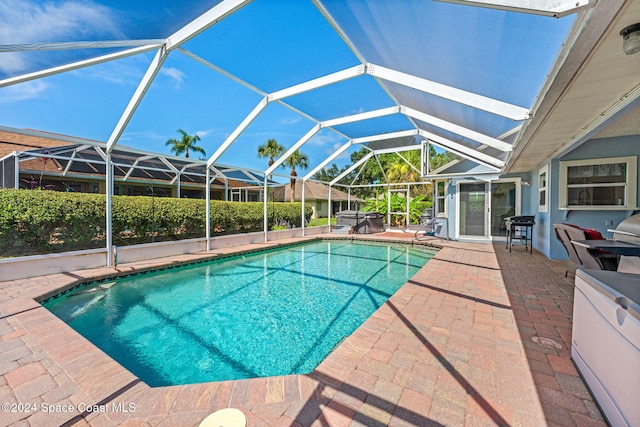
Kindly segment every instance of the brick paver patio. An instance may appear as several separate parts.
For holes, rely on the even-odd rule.
[[[113,275],[113,269],[96,269],[0,283],[0,404],[0,426],[92,425],[97,426],[195,426],[211,412],[226,407],[237,407],[246,414],[249,426],[382,426],[465,426],[509,425],[514,426],[606,426],[605,422],[570,360],[573,280],[564,278],[565,263],[550,261],[535,251],[531,256],[518,246],[510,253],[500,245],[432,241],[442,247],[438,254],[348,338],[311,374],[180,386],[150,388],[64,324],[33,300],[88,277]],[[197,254],[118,267],[122,272],[203,257]],[[235,250],[250,250],[263,245],[250,245]]]

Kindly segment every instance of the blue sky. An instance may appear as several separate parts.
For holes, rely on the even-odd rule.
[[[265,92],[271,92],[359,64],[358,60],[310,0],[256,0],[188,43],[184,47]],[[168,154],[165,141],[178,136],[178,128],[201,137],[201,145],[210,156],[263,97],[177,51],[172,51],[120,139],[120,144]],[[153,53],[146,53],[0,89],[0,126],[26,128],[106,141],[153,57]],[[394,46],[376,50],[374,46],[363,45],[367,55],[378,63],[385,61],[414,64],[415,69],[424,71],[424,77],[437,79],[439,69],[445,70],[442,82],[468,84],[467,90],[480,91],[488,84],[475,71],[472,78],[463,72],[470,62],[490,59],[493,72],[499,71],[498,82],[514,82],[510,85],[493,83],[496,96],[509,97],[503,86],[519,93],[513,102],[532,104],[571,21],[546,20],[532,26],[530,17],[433,2],[410,0],[407,5],[421,7],[415,12],[409,7],[403,13],[431,13],[443,7],[452,20],[463,19],[466,13],[476,24],[471,29],[504,49],[519,49],[499,34],[494,34],[496,24],[502,30],[530,27],[536,37],[544,37],[539,50],[493,58],[491,49],[480,51],[460,62],[450,54],[443,56],[426,42],[434,30],[413,26],[390,28],[407,44],[422,40],[414,48],[426,52],[413,58],[395,57]],[[0,44],[165,38],[216,3],[209,1],[180,2],[159,0],[153,2],[54,0],[0,0]],[[360,77],[290,98],[287,102],[320,120],[328,119],[394,105],[388,94],[369,75]],[[256,157],[257,146],[273,137],[286,147],[291,146],[313,126],[313,122],[277,103],[271,103],[220,159],[220,163],[264,169],[267,161]],[[0,79],[38,70],[110,51],[106,49],[88,50],[0,53]],[[337,129],[352,138],[376,132],[410,129],[410,123],[402,116],[393,116],[358,125],[345,125]],[[301,149],[310,157],[312,168],[347,140],[330,130],[323,130]],[[364,24],[357,19],[368,12],[357,9],[380,7],[380,2],[353,2],[348,5],[326,0],[327,6],[336,5],[336,19],[354,19],[354,28]],[[445,106],[405,88],[406,98],[434,106],[435,111]],[[483,131],[499,133],[516,124],[492,119]],[[444,19],[430,23],[444,34],[451,33]],[[459,120],[470,116],[466,110],[451,115]],[[381,31],[389,31],[388,22],[378,22]],[[443,35],[436,35],[434,40],[445,44]],[[351,149],[337,164],[344,165]],[[474,112],[473,117],[484,118],[483,113]],[[408,15],[398,17],[404,20],[413,19]]]

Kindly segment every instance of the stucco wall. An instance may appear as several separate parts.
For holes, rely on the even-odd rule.
[[[613,229],[623,220],[632,214],[634,210],[560,210],[559,191],[560,169],[560,161],[573,160],[578,160],[640,155],[640,135],[597,139],[591,140],[559,159],[555,159],[550,162],[549,175],[549,210],[548,214],[538,213],[542,227],[537,227],[541,233],[538,242],[534,242],[534,247],[549,258],[556,259],[567,259],[567,253],[555,237],[552,227],[553,223],[569,223],[578,225],[582,227],[595,229],[601,232],[604,237],[611,237],[611,233],[607,233],[606,229]],[[531,203],[537,211],[537,182],[533,183]],[[538,168],[531,173],[535,181],[537,181]],[[640,188],[640,176],[638,176],[638,188]]]

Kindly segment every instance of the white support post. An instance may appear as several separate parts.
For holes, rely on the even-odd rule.
[[[391,196],[390,186],[391,185],[387,184],[387,217],[388,227],[387,231],[389,231],[391,228]]]
[[[63,171],[62,175],[66,177],[72,165],[77,153],[77,150],[74,150],[66,166]]]
[[[178,47],[191,39],[214,25],[236,11],[250,2],[250,0],[223,0],[207,11],[181,28],[169,37],[167,41],[170,49],[174,49]]]
[[[516,121],[524,120],[530,118],[530,113],[528,109],[455,88],[384,67],[372,64],[367,64],[367,74],[411,88],[481,110],[497,115],[509,118]]]
[[[107,267],[111,267],[114,265],[113,248],[112,210],[113,180],[113,167],[111,159],[111,154],[107,152],[105,167],[106,165],[106,183],[106,239],[107,261]]]
[[[399,153],[401,152],[396,152],[397,155],[410,167],[414,170],[419,173],[421,173],[421,171],[410,162],[403,156]],[[415,148],[418,149],[420,148]]]
[[[508,152],[512,150],[512,145],[507,143],[472,130],[441,119],[411,108],[402,107],[401,112],[422,122],[433,125],[440,128],[480,143],[497,149],[504,152]]]
[[[263,215],[263,220],[264,238],[264,242],[268,242],[268,191],[267,193],[268,188],[267,175],[265,175],[264,180],[264,192]]]
[[[407,184],[406,201],[406,226],[405,230],[408,232],[410,228],[410,196],[409,198],[410,192],[410,186],[411,185]]]
[[[385,172],[383,167],[382,167],[381,163],[377,154],[374,154],[374,157],[379,167],[384,179],[386,183],[389,183],[389,180]]]
[[[509,11],[539,15],[550,17],[558,18],[569,15],[594,6],[597,0],[530,0],[526,1],[518,0],[437,0],[444,2]]]
[[[430,143],[439,146],[444,149],[452,151],[468,159],[495,169],[501,169],[504,165],[504,161],[500,160],[471,148],[431,133],[421,130],[420,135],[428,139]]]
[[[340,118],[332,119],[321,122],[321,127],[330,127],[375,118],[396,114],[401,112],[401,108],[396,106],[397,107],[389,107],[367,112],[360,113],[352,115],[346,116]]]
[[[225,177],[224,180],[224,200],[227,201],[229,200],[229,196],[228,198],[229,192],[229,185],[228,178]]]
[[[389,148],[376,150],[373,150],[376,155],[384,154],[395,153],[420,150],[420,146],[415,144],[413,145],[406,146],[400,147],[401,146]]]
[[[177,172],[177,198],[180,199],[181,197],[181,176],[180,172]]]
[[[274,92],[269,95],[269,101],[275,101],[302,93],[342,81],[364,74],[365,70],[363,66],[359,65],[314,79],[309,81]]]
[[[206,205],[206,250],[209,251],[211,250],[211,226],[210,197],[210,169],[208,166],[206,169],[205,195]]]
[[[349,185],[348,190],[348,208],[346,209],[351,210],[351,188]]]
[[[16,190],[19,189],[20,178],[19,174],[20,168],[20,161],[19,156],[18,154],[14,152],[14,160],[15,164],[14,177],[14,187]]]
[[[301,216],[302,237],[306,236],[305,235],[305,187],[306,181],[302,180],[301,198],[302,206],[301,210],[302,218]]]
[[[0,81],[0,87],[3,87],[25,82],[49,76],[90,66],[96,64],[102,63],[158,49],[158,45],[153,44],[124,51],[110,54],[76,62],[31,73],[5,79]]]
[[[284,154],[273,163],[265,172],[265,176],[271,175],[277,168],[281,166],[283,162],[317,133],[321,129],[320,124],[317,124],[299,140]]]
[[[207,161],[207,166],[212,166],[235,141],[244,130],[249,126],[268,104],[268,98],[264,97],[236,128],[216,151]]]
[[[107,147],[106,151],[109,153],[112,152],[116,145],[125,128],[129,122],[150,86],[166,59],[169,52],[163,47],[156,54],[128,104],[107,142]]]
[[[331,198],[331,189],[332,191],[331,183],[328,190],[328,213],[327,222],[328,220],[329,233],[331,233],[332,232],[331,223],[332,205]]]
[[[315,168],[308,173],[303,179],[305,182],[313,176],[328,164],[332,161],[339,156],[350,147],[353,145],[352,141],[350,140],[337,150],[328,157]]]
[[[415,129],[414,130],[410,130],[394,132],[374,135],[368,136],[366,137],[356,138],[352,140],[354,144],[358,144],[368,142],[398,138],[417,135],[419,131]]]
[[[374,154],[373,152],[370,152],[349,168],[332,180],[329,184],[330,187],[338,182],[352,171],[359,167],[368,161]]]
[[[426,141],[422,141],[421,146],[421,153],[422,169],[421,174],[422,176],[426,176],[430,174],[431,167],[430,167],[429,144],[427,139]],[[436,199],[431,199],[434,200]]]

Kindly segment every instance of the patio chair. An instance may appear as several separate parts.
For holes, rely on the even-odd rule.
[[[587,230],[570,224],[552,224],[557,238],[561,243],[567,252],[570,261],[574,264],[576,268],[604,270],[617,270],[619,256],[607,252],[590,250],[586,248],[572,244],[571,240],[598,240],[603,238],[594,234],[591,230]],[[568,268],[565,272],[565,278],[571,270]],[[570,272],[575,273],[575,268]]]

